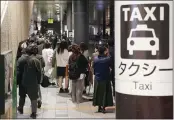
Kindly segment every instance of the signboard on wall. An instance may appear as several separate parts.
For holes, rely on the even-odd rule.
[[[52,19],[48,19],[48,24],[53,24],[54,20]]]
[[[169,96],[173,95],[172,91],[173,57],[173,35],[172,31],[173,21],[172,22],[173,14],[173,5],[172,1],[133,1],[135,2],[129,1],[116,1],[115,4],[115,8],[117,19],[115,19],[115,46],[116,44],[115,50],[116,62],[115,60],[116,76],[116,80],[115,85],[116,92],[130,95],[149,96]]]
[[[0,56],[0,72],[1,70],[0,75],[0,97],[1,95],[0,100],[0,114],[4,114],[6,106],[5,107],[5,102],[6,100],[11,98],[12,88],[13,70],[13,60],[12,51],[7,51],[3,53]]]

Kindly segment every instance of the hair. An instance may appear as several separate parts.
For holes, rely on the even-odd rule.
[[[108,45],[110,46],[114,46],[114,40],[110,39],[109,41],[108,39]]]
[[[106,50],[106,47],[104,45],[100,45],[98,48],[99,55],[103,55]]]
[[[106,48],[109,48],[109,45],[108,44],[104,44],[102,45]]]
[[[81,55],[80,48],[78,45],[74,44],[73,46],[72,44],[72,55],[70,56],[70,60],[73,61],[77,59],[79,55],[80,56]]]
[[[71,44],[68,48],[68,52],[72,52],[72,46]]]
[[[99,44],[96,43],[94,46],[96,50],[97,49],[98,51]]]
[[[51,47],[51,44],[47,39],[44,45],[44,49],[45,47],[47,49]]]
[[[34,54],[34,55],[38,54],[38,48],[36,44],[30,44],[25,50],[26,54],[30,55]]]
[[[88,49],[87,45],[83,42],[81,42],[80,45],[80,49],[82,52],[82,54],[85,50],[89,50]]]
[[[37,42],[38,45],[46,43],[45,42],[45,40],[44,40],[40,38]]]
[[[66,48],[67,50],[68,48],[68,46],[66,41],[62,41],[59,46],[57,50],[58,55],[59,54],[62,54]]]

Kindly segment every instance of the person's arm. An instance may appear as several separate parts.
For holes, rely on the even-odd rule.
[[[52,67],[55,67],[56,61],[56,56],[57,50],[56,48],[53,52],[52,63]]]
[[[18,86],[21,82],[22,80],[23,68],[22,70],[23,62],[23,61],[21,57],[17,60],[16,70],[17,76],[17,84]]]
[[[40,84],[42,76],[42,69],[41,64],[39,60],[35,59],[35,61],[34,61],[36,66],[35,66],[37,70],[37,76],[38,84]]]
[[[43,58],[44,57],[41,57],[41,60],[42,68],[46,67],[45,66],[45,62]]]

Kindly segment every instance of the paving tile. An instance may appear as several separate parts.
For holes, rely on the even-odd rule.
[[[84,113],[81,113],[81,118],[87,118],[94,119],[96,117],[92,114]]]
[[[68,110],[68,108],[67,104],[56,104],[56,105],[55,109],[58,110]]]
[[[55,118],[60,119],[64,119],[62,120],[69,118],[68,115],[69,114],[57,114],[56,113]]]
[[[55,118],[55,110],[45,110],[47,111],[44,110],[43,114],[43,118]]]
[[[81,112],[73,110],[68,110],[68,115],[75,115],[80,116],[81,114]]]
[[[55,114],[68,114],[68,111],[66,110],[55,110]]]
[[[74,104],[72,101],[70,96],[64,93],[62,94],[57,94],[57,88],[41,88],[42,96],[42,104],[43,102],[41,109],[38,109],[38,119],[50,118],[51,119],[55,118],[63,120],[74,119],[86,120],[89,118],[97,118],[101,120],[105,118],[115,118],[115,112],[108,113],[104,114],[100,113],[94,113],[97,111],[97,107],[92,106],[92,102],[91,101],[78,104]],[[26,103],[24,109],[24,113],[23,115],[17,114],[18,118],[25,119],[26,119],[30,118],[31,110],[30,106],[31,104],[29,98],[26,98]],[[113,108],[108,108],[110,111],[110,109],[113,110]]]
[[[66,110],[56,110],[56,114],[55,117],[58,118],[68,118],[68,111]]]

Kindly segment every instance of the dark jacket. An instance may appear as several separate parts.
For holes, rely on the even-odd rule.
[[[114,47],[109,47],[109,52],[111,60],[111,70],[112,68],[111,73],[112,78],[114,78],[115,68],[115,63],[114,65],[115,61],[115,54]]]
[[[40,82],[41,78],[41,65],[38,59],[34,56],[23,55],[18,59],[17,64],[17,84],[21,84],[25,87],[37,87]]]
[[[110,65],[111,61],[110,63],[111,60],[110,57],[104,56],[105,55],[101,56],[99,54],[99,56],[94,58],[94,63],[93,64],[94,70],[95,80],[99,80],[97,81],[104,80],[109,80],[110,76],[110,69],[111,63]]]
[[[77,61],[77,65],[81,75],[83,72],[85,75],[86,69],[88,66],[88,62],[84,55],[81,54],[78,59]],[[69,64],[71,64],[72,59],[71,61],[69,58]],[[71,57],[70,56],[70,58],[71,58]]]
[[[40,62],[41,63],[41,67],[44,68],[45,67],[45,63],[43,58],[42,55],[38,54],[37,53],[36,57]]]
[[[44,43],[43,43],[39,45],[38,46],[38,52],[41,56],[42,55],[42,51],[44,48]]]

